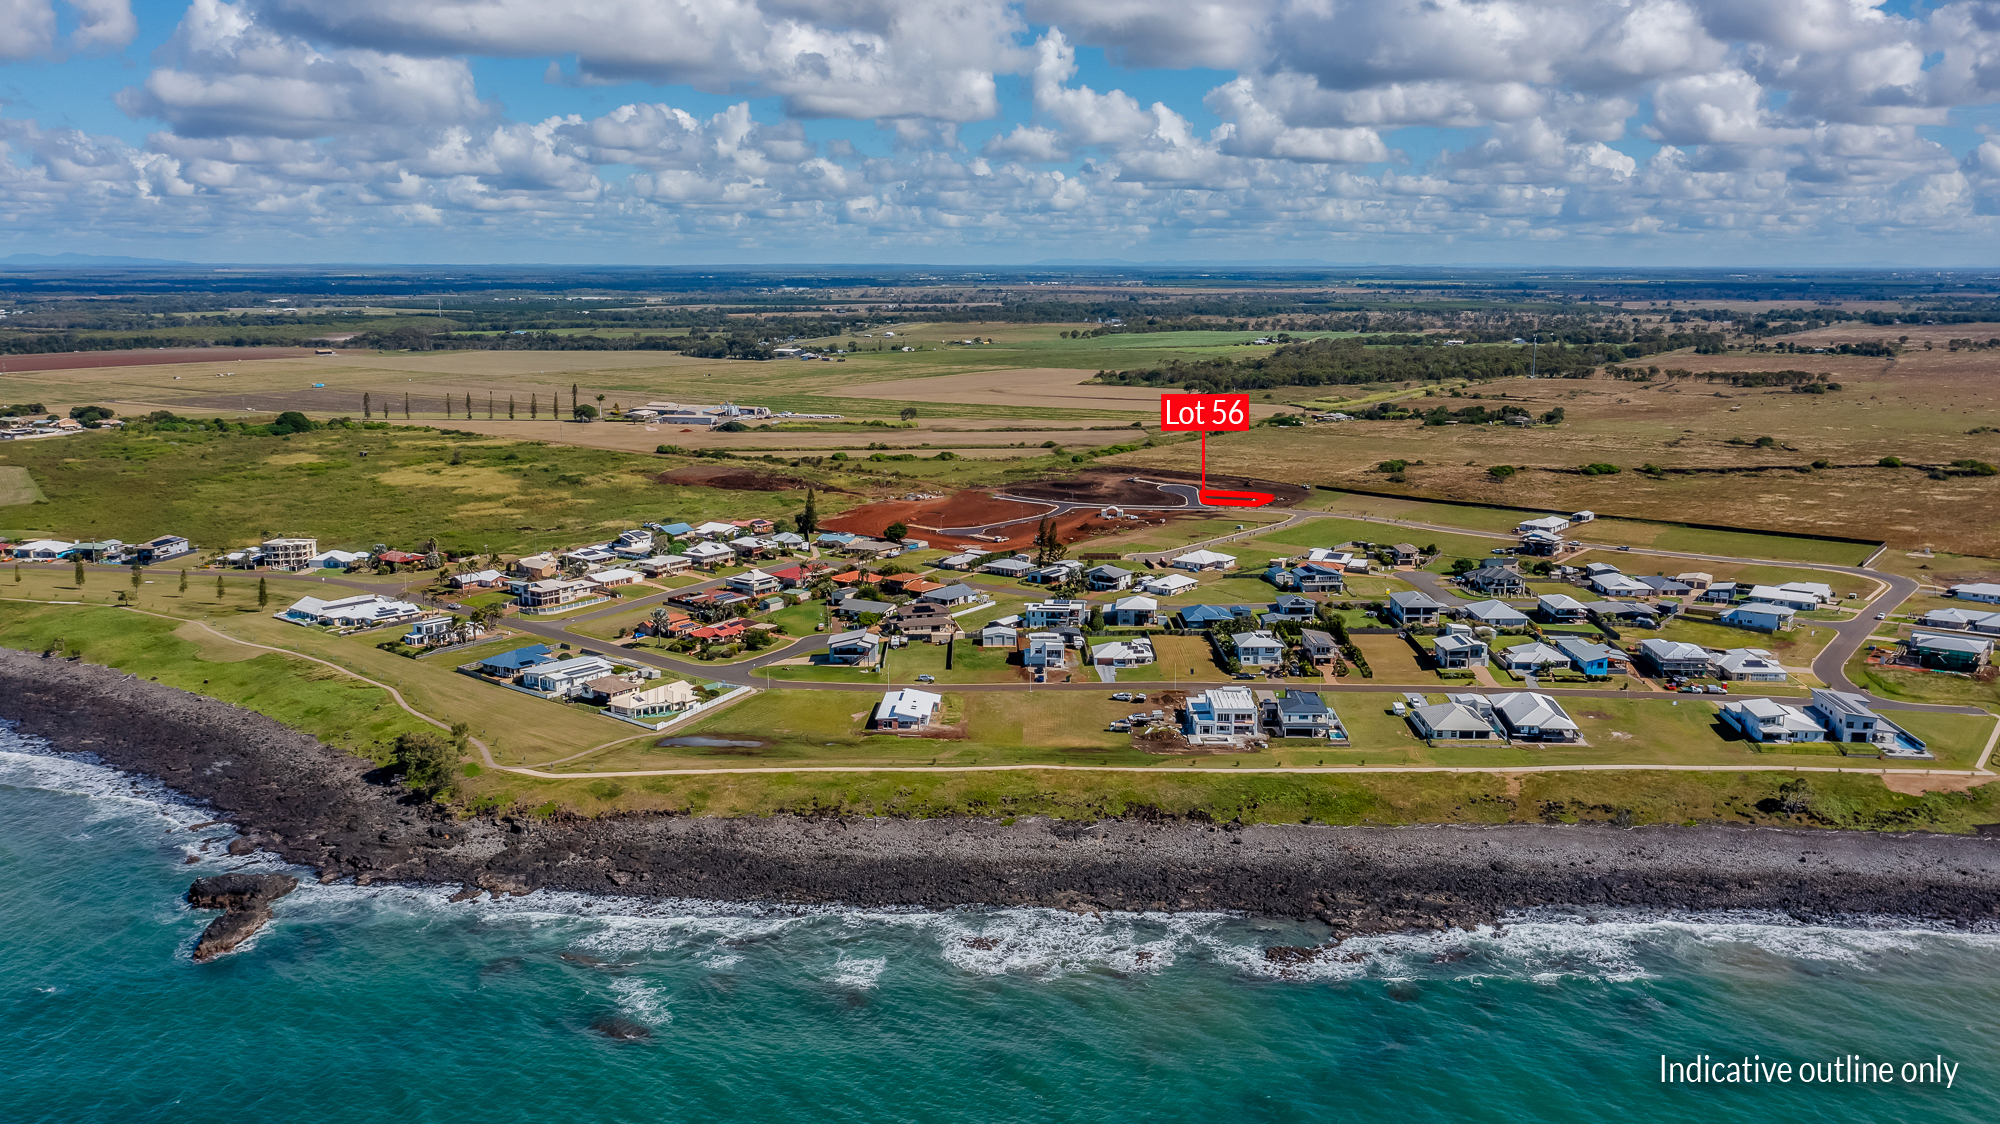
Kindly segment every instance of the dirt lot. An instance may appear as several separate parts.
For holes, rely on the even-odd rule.
[[[10,372],[65,370],[195,363],[225,364],[256,360],[311,357],[316,349],[289,347],[211,347],[77,352],[8,356],[4,367]]]
[[[724,465],[689,465],[658,475],[658,482],[664,484],[707,487],[731,490],[760,491],[774,491],[795,490],[808,487],[809,481],[757,469]]]
[[[1132,470],[1095,468],[1083,470],[1072,478],[1007,485],[1006,491],[1013,495],[1087,504],[1149,506],[1179,503],[1179,497],[1162,491],[1152,484],[1133,481]],[[1301,501],[1310,491],[1296,484],[1249,477],[1210,475],[1208,482],[1212,488],[1262,490],[1276,495],[1276,505],[1287,506]],[[1199,484],[1201,475],[1172,469],[1158,470],[1149,469],[1144,474],[1147,480]]]
[[[1032,545],[1040,523],[1038,517],[1052,508],[998,500],[985,490],[966,490],[942,500],[879,502],[848,510],[823,521],[823,529],[879,536],[890,525],[900,521],[936,546],[980,545],[985,547],[1015,549]],[[1130,529],[1130,523],[1105,520],[1088,511],[1067,514],[1056,519],[1058,535],[1063,542],[1072,544],[1101,534]],[[988,538],[979,539],[943,533],[934,528],[945,526],[965,527],[997,519],[1024,519],[1006,526],[993,528]],[[971,522],[927,522],[941,515],[947,519]]]

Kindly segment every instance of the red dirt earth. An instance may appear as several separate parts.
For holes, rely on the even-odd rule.
[[[988,491],[966,490],[938,500],[881,502],[858,507],[828,518],[821,525],[822,529],[877,536],[893,523],[902,522],[914,537],[922,537],[936,546],[981,545],[990,548],[1031,546],[1039,525],[1039,516],[1051,510],[1048,506],[995,499]],[[1104,532],[1132,528],[1132,522],[1101,519],[1095,512],[1077,511],[1057,520],[1058,536],[1066,543]],[[1006,536],[1003,542],[942,534],[930,529],[945,526],[974,526],[1009,519],[1027,520],[994,530],[992,534]]]

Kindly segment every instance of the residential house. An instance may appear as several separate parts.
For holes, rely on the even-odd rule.
[[[1573,513],[1571,517],[1572,522],[1578,524],[1593,521],[1597,518],[1592,510],[1583,510]]]
[[[1523,521],[1514,529],[1518,535],[1537,531],[1552,535],[1559,535],[1571,526],[1571,520],[1560,516],[1551,515]]]
[[[1119,668],[1145,665],[1155,663],[1156,657],[1151,640],[1143,636],[1129,640],[1112,641],[1094,646],[1091,650],[1091,660],[1096,666]]]
[[[1786,592],[1810,595],[1820,604],[1830,603],[1837,599],[1830,585],[1816,582],[1793,581],[1782,584],[1778,588]]]
[[[1184,732],[1193,740],[1228,740],[1259,733],[1259,709],[1250,690],[1238,687],[1221,687],[1209,689],[1188,699],[1184,719]]]
[[[1194,590],[1198,585],[1198,581],[1183,574],[1165,574],[1157,576],[1149,576],[1140,582],[1140,590],[1159,597],[1175,597]]]
[[[140,566],[150,566],[192,553],[193,549],[188,539],[178,536],[164,535],[132,548],[133,559]]]
[[[517,597],[518,604],[525,610],[547,610],[597,595],[598,589],[588,581],[577,579],[549,579],[525,584]]]
[[[425,647],[447,642],[459,627],[450,616],[437,615],[416,618],[410,625],[410,631],[401,638],[401,644],[412,647]]]
[[[1930,757],[1924,742],[1870,708],[1868,698],[1860,694],[1816,688],[1811,691],[1809,711],[1829,733],[1829,740],[1842,743],[1870,743],[1886,756]]]
[[[609,565],[617,561],[617,556],[603,544],[593,544],[571,550],[559,556],[564,563],[573,567],[591,568]],[[413,563],[422,557],[414,555],[403,556],[400,552],[389,552],[381,556],[384,560],[400,563]]]
[[[933,604],[916,602],[902,605],[884,619],[883,623],[911,636],[928,638],[933,642],[942,642],[955,638],[962,630],[947,608]]]
[[[760,517],[754,517],[750,519],[731,521],[732,526],[758,536],[768,536],[775,530],[776,524],[771,520]]]
[[[806,571],[803,565],[794,563],[785,566],[770,568],[764,572],[778,581],[781,589],[792,590],[806,583]]]
[[[831,610],[834,616],[851,620],[867,614],[885,616],[896,608],[895,604],[849,596],[834,602]]]
[[[1289,738],[1318,738],[1339,741],[1347,741],[1347,734],[1337,714],[1325,702],[1320,692],[1290,689],[1280,696],[1270,692],[1257,692],[1262,725],[1275,736]]]
[[[1746,603],[1732,608],[1718,617],[1719,623],[1736,627],[1765,632],[1776,632],[1790,627],[1796,610],[1788,606],[1763,603]]]
[[[1484,641],[1472,636],[1456,633],[1438,636],[1433,643],[1433,659],[1440,669],[1460,669],[1487,665],[1489,658],[1488,646]]]
[[[312,557],[319,552],[317,539],[288,537],[263,541],[264,565],[271,568],[297,571],[308,568]]]
[[[1048,669],[1061,669],[1070,666],[1068,645],[1065,637],[1058,632],[1024,632],[1019,635],[1017,642],[1026,666]]]
[[[966,571],[976,568],[979,559],[984,555],[971,553],[962,553],[948,556],[938,561],[936,565],[942,569],[961,571]]]
[[[1627,596],[1653,596],[1652,587],[1636,579],[1617,572],[1592,575],[1587,582],[1590,588],[1606,597]]]
[[[581,579],[602,590],[635,583],[644,576],[633,570],[621,568],[611,568],[597,571],[587,575]]]
[[[843,553],[860,558],[890,558],[899,555],[903,549],[901,544],[884,540],[858,538],[842,547]]]
[[[1706,590],[1714,581],[1713,576],[1705,572],[1687,572],[1675,575],[1674,580],[1692,590]]]
[[[1647,638],[1637,645],[1638,656],[1659,676],[1690,677],[1708,677],[1714,670],[1711,654],[1699,645],[1657,638]]]
[[[833,665],[871,667],[877,663],[881,649],[881,637],[864,629],[838,633],[829,637],[826,662]]]
[[[560,697],[574,697],[583,693],[590,682],[612,673],[616,669],[609,660],[597,655],[583,655],[534,665],[523,672],[520,683],[529,689]]]
[[[942,704],[942,695],[911,688],[904,688],[886,693],[874,712],[874,724],[877,729],[915,729],[933,725],[938,719]]]
[[[1502,601],[1495,599],[1472,603],[1459,609],[1461,615],[1485,626],[1497,629],[1524,628],[1530,623],[1526,614]]]
[[[1435,623],[1439,613],[1445,606],[1425,593],[1413,590],[1395,592],[1390,595],[1387,610],[1389,616],[1399,627]]]
[[[1741,587],[1735,582],[1712,582],[1698,595],[1698,601],[1706,603],[1731,604],[1737,600]]]
[[[1572,663],[1571,657],[1559,649],[1539,641],[1495,650],[1494,658],[1508,670],[1528,674],[1538,674],[1551,667],[1568,669]]]
[[[1037,629],[1059,626],[1081,627],[1089,614],[1090,604],[1080,599],[1058,599],[1053,601],[1030,603],[1024,606],[1022,614],[1025,627]]]
[[[1589,642],[1577,637],[1560,637],[1555,642],[1555,647],[1568,657],[1572,669],[1589,676],[1609,676],[1624,669],[1630,662],[1623,653],[1607,646]]]
[[[1970,673],[1976,671],[1990,661],[1993,649],[1993,640],[1984,637],[1917,632],[1902,642],[1906,655],[1920,666],[1936,670]]]
[[[1130,588],[1133,582],[1134,576],[1131,572],[1115,566],[1103,565],[1085,571],[1085,586],[1090,590],[1099,592],[1122,591]]]
[[[1197,632],[1212,624],[1226,624],[1235,622],[1238,616],[1228,607],[1208,605],[1195,605],[1181,608],[1177,614],[1181,628]]]
[[[1418,736],[1428,740],[1497,740],[1492,723],[1471,708],[1461,703],[1449,701],[1412,708],[1408,717]]]
[[[1258,630],[1232,634],[1231,639],[1239,661],[1244,667],[1268,667],[1283,663],[1285,644],[1270,631]]]
[[[1495,558],[1487,558],[1474,568],[1459,577],[1460,584],[1467,588],[1479,591],[1491,597],[1522,597],[1528,593],[1526,581],[1519,571],[1506,561]]]
[[[979,643],[981,647],[1001,647],[1012,649],[1017,647],[1019,632],[1013,624],[994,621],[983,626],[979,635]],[[1010,617],[1002,620],[1015,621],[1019,619]]]
[[[1780,683],[1787,682],[1787,674],[1774,654],[1766,650],[1750,648],[1729,649],[1714,657],[1717,678],[1734,681]]]
[[[1500,722],[1510,738],[1516,740],[1546,742],[1574,742],[1580,740],[1581,729],[1552,696],[1534,692],[1517,692],[1490,697]]]
[[[1693,588],[1676,580],[1660,576],[1650,576],[1640,575],[1630,579],[1648,588],[1650,592],[1643,595],[1655,597],[1668,596],[1680,597],[1696,592]]]
[[[724,540],[738,537],[739,529],[734,523],[709,521],[692,528],[689,534],[693,537],[705,540]]]
[[[819,546],[834,550],[837,550],[854,541],[861,536],[844,532],[823,532],[817,535],[815,541]]]
[[[939,583],[931,582],[916,574],[899,574],[881,577],[877,583],[883,591],[893,595],[912,596],[930,589],[942,588]]]
[[[633,568],[656,578],[676,575],[688,572],[694,565],[693,560],[683,555],[659,555],[633,563]]]
[[[743,573],[731,576],[726,581],[727,588],[754,596],[779,592],[784,586],[779,578],[760,569],[752,569]]]
[[[490,568],[453,575],[449,579],[450,584],[455,588],[462,590],[470,588],[495,588],[506,583],[506,577],[500,570]]]
[[[560,564],[552,554],[544,553],[516,559],[512,565],[513,573],[532,581],[553,578],[559,573]]]
[[[1949,608],[1928,610],[1920,619],[1919,623],[1928,628],[1942,628],[1991,634],[2000,634],[2000,612],[1991,612],[1966,609]]]
[[[1818,608],[1820,602],[1816,595],[1808,591],[1791,589],[1783,586],[1756,585],[1752,587],[1746,596],[1746,602],[1783,606],[1799,612],[1808,611]]]
[[[1826,732],[1817,718],[1804,708],[1770,699],[1750,698],[1720,704],[1719,713],[1724,722],[1738,730],[1749,740],[1762,743],[1822,742],[1826,737]]]
[[[655,528],[660,534],[672,539],[676,539],[691,535],[694,529],[691,525],[685,522],[677,522],[672,524],[660,525]]]
[[[1588,614],[1583,602],[1563,594],[1542,594],[1537,599],[1537,612],[1543,621],[1553,623],[1574,622],[1586,619]]]
[[[706,569],[714,569],[735,559],[735,552],[729,547],[720,543],[710,542],[697,542],[685,549],[684,556],[688,558],[693,566]]]
[[[800,550],[806,546],[806,540],[801,536],[792,532],[780,532],[768,537],[783,550],[789,552]]]
[[[348,628],[373,627],[388,624],[400,624],[423,615],[424,611],[419,606],[379,594],[357,594],[334,599],[305,596],[276,616],[292,623]]]
[[[77,544],[73,542],[49,539],[36,539],[17,544],[13,549],[13,556],[18,560],[38,562],[48,562],[60,560],[70,556]]]
[[[1026,576],[1026,580],[1043,585],[1060,585],[1080,577],[1084,568],[1083,563],[1076,560],[1063,560],[1033,570]]]
[[[982,572],[1005,578],[1020,579],[1035,569],[1032,562],[1016,557],[1008,557],[989,562],[980,567]]]
[[[527,669],[553,660],[552,650],[548,644],[536,644],[515,649],[489,657],[479,662],[479,668],[482,673],[493,677],[511,680]]]
[[[1104,615],[1109,624],[1121,626],[1147,626],[1153,624],[1158,607],[1157,603],[1152,597],[1134,595],[1117,600]]]
[[[1640,602],[1607,600],[1585,604],[1585,608],[1596,619],[1618,625],[1648,628],[1659,628],[1659,612],[1653,607]]]
[[[1231,570],[1236,566],[1236,557],[1209,550],[1203,549],[1183,554],[1170,561],[1170,567],[1195,572],[1215,572]]]
[[[126,547],[122,540],[109,539],[100,541],[76,543],[72,550],[72,557],[90,563],[121,563],[126,560],[124,554]]]
[[[620,557],[632,560],[641,559],[652,555],[654,544],[654,537],[651,531],[643,529],[633,529],[622,532],[611,545],[612,551]]]
[[[922,591],[919,595],[919,600],[927,604],[949,607],[962,606],[983,599],[984,595],[974,588],[960,582]]]
[[[1366,555],[1350,551],[1345,551],[1326,548],[1313,548],[1307,551],[1306,561],[1335,567],[1350,573],[1368,573],[1371,563]]]
[[[1299,595],[1285,595],[1279,597],[1272,606],[1271,615],[1284,619],[1295,620],[1308,620],[1316,616],[1319,607],[1317,602]]]
[[[771,557],[781,552],[777,544],[770,539],[753,536],[743,536],[728,540],[726,544],[739,559],[746,560]]]
[[[1344,573],[1339,567],[1318,563],[1307,562],[1299,565],[1290,571],[1293,575],[1292,584],[1301,593],[1343,592],[1345,588]]]
[[[1392,557],[1395,565],[1402,566],[1417,566],[1421,559],[1421,552],[1415,545],[1407,543],[1398,543],[1386,549]]]
[[[1301,629],[1300,647],[1303,658],[1313,666],[1324,666],[1332,663],[1338,652],[1338,647],[1332,635],[1328,632],[1311,629]]]
[[[1617,566],[1609,563],[1596,562],[1586,564],[1582,569],[1584,576],[1590,578],[1608,574],[1616,574],[1620,572]]]
[[[1525,554],[1537,556],[1550,556],[1560,553],[1563,547],[1563,541],[1560,536],[1539,531],[1533,531],[1522,535],[1519,544],[1519,549]]]
[[[2000,584],[1986,583],[1970,583],[1951,586],[1949,590],[1949,596],[1962,600],[2000,604]]]
[[[700,703],[700,697],[693,685],[681,680],[664,680],[648,685],[637,683],[608,696],[606,700],[608,712],[617,717],[636,720],[660,718],[687,711]]]

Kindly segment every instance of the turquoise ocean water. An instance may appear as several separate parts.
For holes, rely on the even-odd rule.
[[[305,884],[277,906],[277,922],[234,956],[195,966],[188,953],[211,914],[188,911],[180,898],[192,876],[265,863],[219,855],[228,828],[188,829],[205,817],[144,781],[52,756],[0,729],[0,1121],[29,1122],[235,1120],[258,1122],[489,1121],[1604,1121],[1991,1121],[2000,1100],[2000,936],[1931,931],[1879,921],[1869,928],[1808,927],[1771,917],[1522,916],[1498,933],[1354,940],[1343,958],[1288,975],[1262,957],[1266,945],[1312,943],[1312,934],[1292,925],[1224,915],[1086,917],[1048,910],[793,910],[714,902],[645,903],[562,894],[453,905],[442,890]],[[1955,1083],[1661,1085],[1660,1054],[1828,1063],[1837,1057],[1956,1064]],[[613,1040],[600,1025],[643,1028],[643,1038]]]

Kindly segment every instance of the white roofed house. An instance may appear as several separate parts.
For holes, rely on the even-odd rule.
[[[1782,683],[1788,681],[1788,676],[1775,655],[1769,651],[1751,648],[1737,648],[1725,651],[1714,657],[1717,678],[1734,681],[1751,682]]]
[[[870,667],[875,665],[879,657],[881,638],[875,634],[862,629],[835,634],[828,639],[826,663],[841,666]]]
[[[453,575],[449,580],[451,585],[458,589],[477,588],[490,588],[505,584],[506,578],[502,572],[496,569],[485,569]]]
[[[1608,597],[1621,595],[1634,596],[1650,596],[1654,591],[1649,585],[1620,573],[1613,572],[1594,575],[1587,581],[1591,588]]]
[[[621,533],[610,546],[614,553],[621,557],[634,560],[649,557],[653,553],[654,537],[651,531],[643,529],[631,529]]]
[[[1552,515],[1523,521],[1514,529],[1518,535],[1538,531],[1553,535],[1559,534],[1567,530],[1571,525],[1572,520],[1559,516]]]
[[[1762,743],[1819,742],[1826,740],[1826,733],[1819,721],[1804,708],[1770,699],[1750,698],[1722,703],[1719,708],[1720,717],[1750,740]]]
[[[1086,571],[1085,576],[1086,586],[1093,591],[1120,591],[1130,588],[1134,575],[1130,572],[1112,565],[1101,565]]]
[[[607,710],[616,717],[632,720],[663,718],[692,708],[700,702],[700,694],[688,683],[681,680],[663,680],[650,685],[634,684],[626,689],[610,695],[607,701]]]
[[[1069,648],[1063,636],[1056,632],[1037,631],[1017,634],[1024,666],[1046,669],[1063,669],[1071,665]]]
[[[1139,637],[1128,640],[1111,641],[1093,646],[1091,650],[1091,660],[1096,666],[1117,668],[1148,665],[1154,663],[1156,659],[1151,640],[1145,637]]]
[[[1808,712],[1828,731],[1828,740],[1845,744],[1864,743],[1872,745],[1881,756],[1925,759],[1933,757],[1923,741],[1872,710],[1869,697],[1859,694],[1814,687]]]
[[[1796,589],[1786,586],[1755,585],[1751,588],[1745,598],[1747,602],[1778,605],[1802,612],[1816,609],[1821,603],[1817,595],[1812,591]]]
[[[1184,594],[1197,588],[1199,584],[1196,580],[1183,574],[1164,574],[1145,578],[1140,584],[1140,588],[1147,593],[1163,597],[1171,597]]]
[[[644,576],[633,570],[620,568],[610,568],[591,573],[582,579],[600,590],[635,583]]]
[[[741,529],[730,523],[710,521],[693,527],[689,533],[694,537],[703,539],[730,538],[737,537]]]
[[[597,596],[598,587],[583,579],[549,579],[528,583],[523,586],[517,598],[518,603],[524,611],[545,611],[589,597]]]
[[[520,682],[524,687],[556,697],[570,697],[584,693],[590,682],[611,674],[616,669],[610,661],[600,656],[584,655],[537,665],[523,672]]]
[[[1906,657],[1925,668],[1966,673],[1976,672],[1991,660],[1994,644],[1990,637],[1962,634],[1915,632],[1902,643]]]
[[[1492,658],[1502,666],[1513,671],[1531,674],[1537,674],[1551,667],[1567,669],[1571,664],[1571,659],[1567,654],[1545,643],[1533,642],[1497,650]]]
[[[1104,615],[1108,623],[1119,626],[1144,626],[1153,624],[1158,607],[1157,601],[1151,597],[1134,595],[1117,600]]]
[[[1952,597],[1962,600],[2000,604],[2000,584],[1988,583],[1969,583],[1951,586],[1949,592]]]
[[[1174,558],[1170,563],[1171,567],[1196,572],[1225,571],[1235,568],[1237,559],[1233,556],[1203,549],[1193,551]]]
[[[1581,739],[1581,729],[1552,696],[1534,692],[1517,692],[1490,697],[1497,716],[1510,738],[1525,741],[1554,742],[1575,742]]]
[[[1789,606],[1766,603],[1744,603],[1733,607],[1719,616],[1718,621],[1723,624],[1757,631],[1776,632],[1790,627],[1797,610]]]
[[[726,583],[729,588],[746,594],[757,595],[777,592],[783,587],[780,579],[759,569],[753,569],[744,573],[731,576]]]
[[[683,553],[695,566],[711,568],[729,562],[735,558],[735,552],[728,546],[714,542],[697,542],[685,549]]]
[[[316,538],[286,537],[263,541],[264,565],[274,569],[301,570],[310,566],[310,559],[318,553],[318,543]]]
[[[1191,741],[1212,743],[1229,741],[1259,733],[1259,708],[1250,690],[1238,687],[1219,687],[1188,697],[1184,720],[1184,731]]]
[[[354,552],[338,550],[328,550],[308,558],[308,566],[312,568],[344,571],[368,559],[369,555],[363,552]]]
[[[1290,689],[1282,697],[1269,693],[1260,694],[1262,724],[1275,736],[1289,738],[1318,738],[1336,741],[1347,741],[1347,733],[1337,714],[1324,701],[1320,692]]]
[[[1709,677],[1714,671],[1711,654],[1699,645],[1657,638],[1648,638],[1638,643],[1638,654],[1659,676]]]
[[[281,613],[274,614],[277,618],[292,623],[349,628],[359,628],[402,623],[419,618],[425,612],[419,606],[380,594],[358,594],[336,599],[323,599],[309,596],[301,598]]]
[[[936,724],[943,702],[941,694],[908,688],[885,693],[872,718],[877,729],[916,729]]]
[[[1064,626],[1081,627],[1089,613],[1089,603],[1080,599],[1058,599],[1050,601],[1030,603],[1023,607],[1022,614],[1023,622],[1026,627],[1034,629]]]
[[[1283,663],[1285,644],[1269,631],[1258,630],[1250,632],[1232,634],[1231,639],[1239,661],[1246,667],[1266,667]]]

